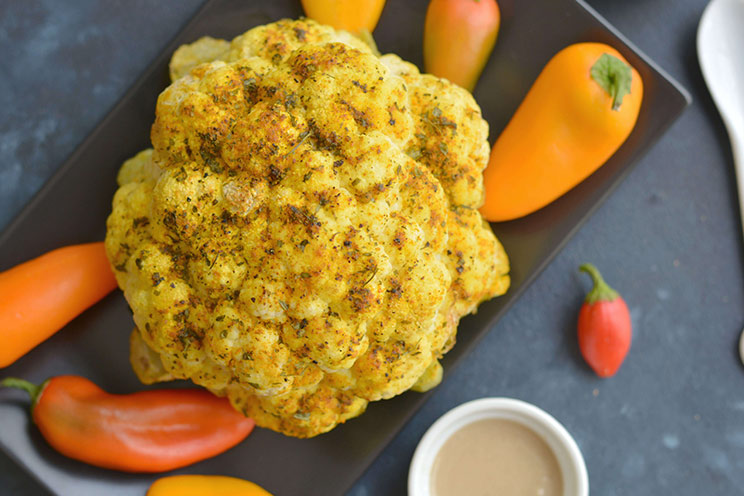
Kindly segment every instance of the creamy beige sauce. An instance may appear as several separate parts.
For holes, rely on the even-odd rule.
[[[509,496],[563,496],[563,482],[559,464],[554,453],[543,439],[530,429],[516,422],[503,419],[486,419],[471,423],[455,432],[444,444],[435,458],[431,478],[431,487],[433,496],[484,496],[488,495]]]

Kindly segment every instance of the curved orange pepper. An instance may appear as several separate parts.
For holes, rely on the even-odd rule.
[[[342,29],[358,35],[362,31],[372,32],[376,27],[386,0],[302,0],[302,5],[307,16],[323,24],[329,25],[337,29]]]
[[[425,71],[439,77],[444,78],[472,92],[493,49],[500,25],[500,12],[496,0],[431,0],[427,11],[424,32],[424,61]]]
[[[162,478],[153,483],[145,496],[271,496],[271,494],[256,484],[242,479],[224,476],[186,475],[177,475]]]
[[[9,365],[53,334],[114,289],[117,285],[102,242],[97,242],[60,248],[0,273],[0,361],[0,368]]]
[[[643,98],[643,83],[637,71],[612,47],[599,43],[578,43],[563,49],[549,61],[493,147],[488,166],[484,172],[486,198],[480,212],[488,221],[504,221],[519,218],[535,211],[552,202],[582,181],[607,161],[627,138],[635,125]]]

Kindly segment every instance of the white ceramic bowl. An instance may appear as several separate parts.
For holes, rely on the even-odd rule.
[[[409,496],[431,496],[431,472],[434,461],[442,446],[453,433],[470,423],[489,418],[498,418],[518,422],[532,430],[545,440],[556,456],[563,476],[563,496],[588,496],[589,492],[588,478],[584,459],[575,441],[563,426],[554,418],[543,410],[531,404],[519,400],[507,398],[485,398],[465,403],[451,410],[436,421],[427,431],[421,440],[414,454],[409,471],[408,484]]]

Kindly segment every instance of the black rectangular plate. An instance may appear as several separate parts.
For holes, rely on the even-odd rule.
[[[686,92],[584,4],[571,0],[501,0],[502,27],[494,53],[474,93],[491,127],[491,140],[502,130],[546,62],[562,47],[581,41],[600,41],[613,45],[638,69],[644,81],[645,91],[643,106],[634,132],[612,159],[586,181],[552,205],[524,219],[492,226],[512,259],[512,286],[507,295],[483,304],[476,315],[462,320],[456,348],[444,358],[445,371],[451,371],[506,311],[571,236],[690,102]],[[148,146],[156,98],[168,83],[167,63],[175,47],[206,35],[229,39],[257,25],[302,14],[298,0],[213,0],[207,3],[0,237],[0,270],[62,245],[103,239],[105,220],[110,210],[116,174],[122,161]],[[312,494],[340,494],[349,488],[428,397],[408,392],[391,400],[371,404],[366,413],[329,433],[310,440],[293,439],[258,428],[246,442],[224,454],[179,472],[232,475],[253,480],[278,495]],[[122,294],[115,292],[3,373],[39,381],[56,374],[78,374],[91,378],[110,392],[123,393],[142,389],[128,364],[128,336],[133,324]],[[2,390],[0,394],[0,447],[53,492],[62,495],[143,495],[156,476],[121,474],[94,468],[62,457],[48,447],[28,419],[25,399],[19,392]],[[390,0],[374,35],[382,53],[393,52],[421,67],[421,42],[426,0]]]

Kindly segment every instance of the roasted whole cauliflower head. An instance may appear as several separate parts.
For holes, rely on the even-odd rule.
[[[458,321],[484,300],[505,292],[509,284],[507,255],[477,210],[483,200],[482,172],[488,159],[487,125],[470,93],[444,80],[423,73],[394,55],[378,56],[356,37],[307,20],[284,20],[250,30],[230,42],[206,38],[180,48],[171,61],[172,84],[159,96],[151,135],[153,147],[123,164],[107,227],[106,248],[119,283],[132,310],[136,327],[130,342],[133,368],[144,383],[180,378],[189,379],[230,400],[234,407],[263,426],[295,437],[311,437],[363,412],[368,402],[392,397],[412,388],[421,391],[436,385],[441,377],[440,358],[454,345]]]

